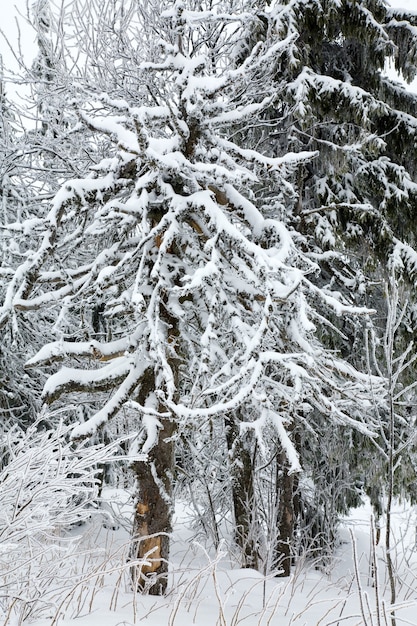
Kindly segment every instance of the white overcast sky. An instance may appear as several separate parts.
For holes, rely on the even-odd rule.
[[[13,47],[17,49],[19,38],[19,29],[20,29],[20,38],[21,46],[25,61],[30,64],[32,59],[36,56],[35,34],[33,30],[24,18],[27,16],[27,6],[33,5],[33,0],[4,0],[1,3],[1,14],[0,29],[10,42]],[[5,41],[4,37],[0,33],[0,53],[3,58],[5,67],[17,68],[9,48]],[[17,28],[16,19],[19,21],[19,28]]]

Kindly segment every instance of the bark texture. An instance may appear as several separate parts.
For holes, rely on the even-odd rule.
[[[297,512],[297,499],[296,495],[298,484],[298,480],[297,475],[289,473],[288,463],[285,455],[282,451],[278,454],[277,461],[277,477],[278,499],[278,539],[275,550],[275,566],[279,571],[278,576],[286,577],[290,576],[293,556],[293,550],[294,536]]]
[[[154,595],[162,595],[166,592],[170,542],[170,534],[172,530],[172,482],[174,462],[174,445],[172,439],[174,431],[174,425],[169,419],[161,420],[162,426],[158,442],[150,452],[148,462],[134,462],[133,467],[138,487],[133,530],[132,552],[131,556],[135,559],[143,560],[143,564],[132,567],[132,578],[139,591]]]
[[[175,460],[173,436],[175,431],[175,424],[170,418],[158,418],[161,425],[158,438],[153,448],[149,451],[147,460],[133,463],[132,467],[137,483],[137,492],[134,517],[132,539],[131,558],[143,562],[131,567],[131,572],[133,583],[140,592],[152,595],[162,595],[166,592],[170,542],[170,534],[172,530],[172,499],[173,473]],[[144,376],[138,398],[140,404],[145,405],[146,398],[155,390],[155,374],[151,367]],[[164,407],[159,406],[160,413],[164,413]]]
[[[242,437],[240,433],[238,416],[232,416],[227,420],[226,429],[226,437],[229,455],[235,527],[235,542],[241,552],[241,567],[259,569],[259,556],[256,526],[256,509],[254,487],[254,479],[253,446],[248,440],[251,435],[247,434]]]

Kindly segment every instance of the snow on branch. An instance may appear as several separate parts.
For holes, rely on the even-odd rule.
[[[240,147],[229,140],[219,138],[217,143],[229,153],[244,159],[246,163],[256,162],[266,168],[270,171],[284,169],[288,172],[292,171],[296,168],[309,162],[319,156],[319,151],[304,151],[296,153],[292,152],[287,152],[283,157],[269,157],[262,154],[255,150]]]
[[[40,415],[39,420],[30,426],[23,432],[17,426],[1,437],[0,444],[3,451],[7,451],[0,470],[0,481],[2,486],[0,498],[0,540],[2,547],[18,554],[21,548],[22,542],[33,542],[33,547],[38,546],[39,539],[46,540],[50,549],[55,537],[58,544],[60,540],[59,532],[55,535],[54,531],[79,523],[91,516],[93,508],[88,508],[97,494],[100,477],[99,465],[116,458],[120,440],[107,446],[86,444],[82,443],[76,446],[68,439],[72,426],[58,422],[52,431],[40,426],[45,415]],[[24,553],[23,563],[28,559],[28,552]]]
[[[305,277],[304,276],[303,281],[309,291],[316,294],[328,306],[339,316],[344,314],[363,315],[372,315],[376,313],[376,309],[370,309],[360,306],[355,306],[347,304],[338,299],[336,292],[331,293],[327,292],[323,289],[321,289],[316,286]]]
[[[89,370],[83,370],[75,368],[63,367],[48,379],[43,389],[42,396],[45,402],[52,403],[62,395],[73,392],[93,392],[111,389],[128,375],[132,372],[132,359],[124,356],[113,359],[109,364],[101,368]]]
[[[298,473],[302,471],[300,463],[299,455],[285,427],[289,421],[288,417],[284,417],[276,411],[266,406],[262,406],[260,417],[250,422],[240,422],[240,431],[241,435],[249,430],[255,431],[254,432],[262,454],[265,458],[267,455],[267,447],[264,442],[264,432],[270,425],[278,435],[279,441],[286,456],[289,464],[288,474]]]
[[[133,393],[138,387],[145,372],[149,368],[149,363],[143,359],[137,358],[133,361],[128,362],[129,368],[125,367],[124,376],[123,381],[119,385],[116,391],[99,411],[83,423],[75,427],[72,432],[72,438],[77,440],[93,435],[101,427],[117,414],[126,401],[130,400]],[[121,372],[117,371],[117,377],[120,378]],[[110,377],[107,388],[109,388],[109,382],[112,382]],[[113,382],[117,382],[114,378]]]
[[[94,340],[86,342],[78,342],[58,341],[47,344],[40,349],[37,354],[32,357],[25,363],[25,367],[29,368],[37,366],[46,366],[58,361],[60,361],[69,356],[88,356],[103,361],[110,360],[123,355],[132,345],[129,336],[109,343],[105,343]]]

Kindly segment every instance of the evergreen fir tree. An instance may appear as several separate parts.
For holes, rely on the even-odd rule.
[[[318,157],[299,169],[295,183],[298,196],[291,207],[287,202],[284,220],[309,257],[320,266],[316,285],[339,293],[340,302],[347,304],[364,304],[377,310],[377,315],[362,321],[349,315],[331,316],[317,305],[317,323],[322,341],[365,372],[368,366],[364,349],[366,327],[374,327],[374,335],[382,337],[385,330],[384,287],[394,266],[409,285],[409,305],[403,330],[414,326],[415,304],[413,293],[417,258],[415,248],[416,169],[415,165],[417,96],[399,81],[389,79],[385,72],[386,63],[391,61],[403,78],[410,82],[416,74],[416,15],[403,10],[394,9],[380,0],[303,2],[297,1],[262,6],[256,22],[252,22],[237,61],[241,63],[253,45],[285,43],[285,54],[277,55],[265,70],[275,90],[276,98],[265,119],[263,134],[254,133],[253,141],[263,141],[273,155],[283,155],[288,149],[317,151]],[[362,453],[367,440],[356,439],[354,444],[341,430],[339,440],[348,442],[348,447],[340,451],[341,458],[349,458],[349,472],[358,479],[347,480],[345,471],[339,473],[342,482],[334,481],[338,513],[344,513],[348,503],[356,502],[362,485],[377,507],[376,493],[383,477],[374,478],[363,460],[374,457]],[[316,455],[304,454],[315,445],[302,439],[301,452],[306,471],[310,465],[319,497],[324,499],[316,511],[327,507],[326,473],[322,473],[322,450],[315,448]],[[405,330],[405,347],[410,339],[410,330]],[[328,527],[329,537],[334,536],[334,528],[331,523]],[[408,464],[406,474],[414,475],[413,466]],[[395,488],[401,493],[403,487],[400,479]],[[351,487],[356,484],[359,489],[355,497]],[[271,132],[271,120],[279,120]],[[318,429],[324,431],[327,426],[322,422]],[[385,360],[381,353],[375,360]],[[322,421],[319,413],[314,420]]]

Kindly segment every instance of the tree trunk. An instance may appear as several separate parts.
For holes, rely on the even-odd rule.
[[[167,578],[170,544],[170,534],[172,530],[172,481],[174,465],[174,445],[172,438],[175,428],[173,422],[168,419],[160,419],[162,426],[157,443],[150,452],[148,461],[134,462],[133,468],[137,482],[137,501],[135,509],[131,556],[134,559],[144,559],[144,565],[139,564],[132,567],[132,576],[134,584],[140,592],[152,595],[164,595],[167,585]]]
[[[288,463],[284,453],[281,451],[277,457],[277,474],[278,504],[278,540],[275,549],[274,565],[279,571],[278,576],[287,577],[291,574],[292,553],[295,525],[297,500],[296,495],[297,485],[298,481],[294,474],[289,474],[288,467]]]
[[[132,467],[137,483],[136,505],[135,506],[132,537],[131,558],[135,560],[143,560],[143,564],[139,564],[132,566],[131,574],[134,586],[142,593],[147,593],[151,595],[164,595],[167,585],[167,578],[170,544],[170,534],[172,530],[172,512],[173,506],[172,499],[174,467],[175,463],[173,437],[175,430],[175,422],[168,418],[159,417],[159,421],[161,425],[156,443],[148,452],[147,460],[134,462]],[[143,377],[140,391],[138,395],[138,401],[142,406],[146,406],[146,401],[155,390],[155,376],[153,368],[149,368]],[[165,413],[164,407],[158,406],[159,412]]]
[[[136,559],[144,559],[143,565],[139,564],[132,568],[132,577],[134,584],[139,591],[151,595],[163,595],[167,589],[170,546],[170,536],[172,528],[173,503],[172,499],[175,464],[175,445],[173,439],[176,429],[176,425],[173,419],[158,417],[161,425],[156,445],[148,452],[148,460],[134,463],[133,468],[137,482],[137,501],[135,509],[131,556]],[[159,315],[166,325],[167,333],[166,341],[171,347],[176,346],[179,334],[177,321],[166,308],[167,297],[166,293],[161,299]],[[156,386],[155,371],[151,367],[143,378],[138,398],[140,404],[146,407],[146,400],[155,392]],[[171,355],[168,359],[177,390],[178,389],[179,359]],[[167,413],[166,407],[159,405],[158,410],[160,414]],[[161,242],[155,242],[159,248]]]
[[[235,541],[240,550],[243,568],[259,569],[258,539],[256,528],[256,512],[254,488],[253,446],[249,443],[250,436],[248,432],[242,439],[239,428],[239,419],[235,416],[230,416],[226,423],[226,438],[229,454],[235,526]]]

